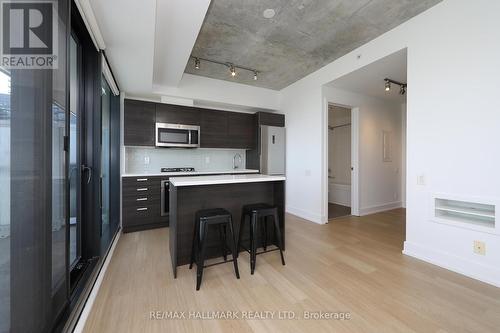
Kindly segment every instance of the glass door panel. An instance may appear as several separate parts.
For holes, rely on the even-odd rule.
[[[100,172],[101,188],[101,214],[102,218],[101,223],[101,238],[107,239],[110,231],[110,184],[110,122],[111,100],[112,94],[109,86],[104,77],[102,77],[101,111],[101,168]]]
[[[72,35],[70,41],[70,94],[69,145],[69,178],[70,188],[69,192],[70,202],[69,212],[70,217],[69,226],[70,231],[69,252],[70,259],[69,261],[71,268],[77,263],[81,255],[81,247],[80,243],[81,237],[80,211],[81,185],[81,163],[80,154],[81,132],[81,122],[80,101],[79,97],[81,77],[80,78],[81,47]]]
[[[10,176],[10,163],[11,159],[10,148],[10,131],[11,115],[10,104],[11,100],[10,95],[11,82],[9,73],[0,68],[0,157],[0,187],[2,190],[0,192],[0,332],[10,332],[10,266],[11,262],[10,253],[10,185],[11,181]]]

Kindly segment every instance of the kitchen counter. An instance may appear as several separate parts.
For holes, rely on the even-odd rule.
[[[276,176],[257,174],[245,174],[243,175],[224,175],[206,176],[184,177],[173,177],[169,179],[171,185],[175,187],[188,186],[210,185],[223,184],[251,183],[256,182],[260,182],[283,181],[287,179],[283,176]]]
[[[202,171],[180,172],[168,172],[146,173],[148,172],[140,173],[128,173],[122,174],[122,177],[132,177],[155,176],[187,176],[210,175],[230,174],[259,173],[259,170],[253,169],[231,169],[233,170],[213,171]]]
[[[259,203],[265,203],[277,207],[279,222],[284,247],[286,238],[284,213],[285,201],[285,176],[271,176],[259,174],[247,174],[245,175],[229,175],[182,177],[170,177],[169,192],[169,247],[174,278],[176,277],[177,267],[188,264],[190,259],[196,212],[203,209],[216,208],[223,208],[231,213],[235,232],[240,229],[242,209],[244,205]],[[219,236],[218,230],[210,230],[207,237],[206,258],[215,258],[221,256]],[[242,243],[245,248],[249,248],[249,223],[242,229]],[[269,245],[276,244],[274,228],[267,228]]]

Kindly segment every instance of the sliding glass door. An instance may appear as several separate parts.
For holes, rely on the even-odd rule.
[[[0,68],[0,157],[0,187],[2,190],[0,192],[0,332],[10,332],[10,282],[11,278],[10,269],[11,256],[10,245],[10,231],[11,227],[10,212],[10,163],[11,151],[10,147],[11,117],[11,81],[9,72]]]
[[[69,258],[70,268],[73,269],[81,258],[81,215],[80,213],[81,205],[80,201],[82,197],[81,194],[82,172],[88,170],[82,170],[81,156],[82,128],[82,106],[80,98],[80,92],[82,88],[81,75],[81,70],[82,66],[81,59],[81,46],[75,36],[71,34],[70,41],[70,49],[69,56],[70,64],[69,68],[70,86],[69,135],[69,227]]]

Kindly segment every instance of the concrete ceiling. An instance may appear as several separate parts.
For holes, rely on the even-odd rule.
[[[406,101],[406,95],[400,95],[398,86],[393,85],[390,91],[385,91],[385,79],[386,77],[402,83],[407,83],[407,49],[402,50],[385,57],[357,70],[335,80],[327,85],[343,90],[349,91],[385,100],[400,103]],[[411,89],[410,85],[407,90]]]
[[[234,64],[256,69],[260,72],[258,81],[254,81],[252,72],[238,71],[238,75],[233,79],[229,74],[228,69],[221,65],[202,62],[199,70],[195,70],[193,61],[188,62],[184,72],[192,74],[279,90],[289,85],[415,16],[443,0],[251,0],[212,0],[203,24],[191,54],[195,56]],[[270,19],[263,18],[263,11],[269,8],[275,10],[276,15]]]

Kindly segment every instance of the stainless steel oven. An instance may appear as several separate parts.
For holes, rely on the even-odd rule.
[[[175,124],[163,123],[156,123],[156,146],[161,147],[171,147],[196,148],[200,147],[200,126],[190,125]]]
[[[169,184],[170,184],[168,180],[162,180],[161,183],[161,205],[160,203],[161,209],[161,216],[168,216],[169,214],[169,193],[170,189],[169,188]]]

